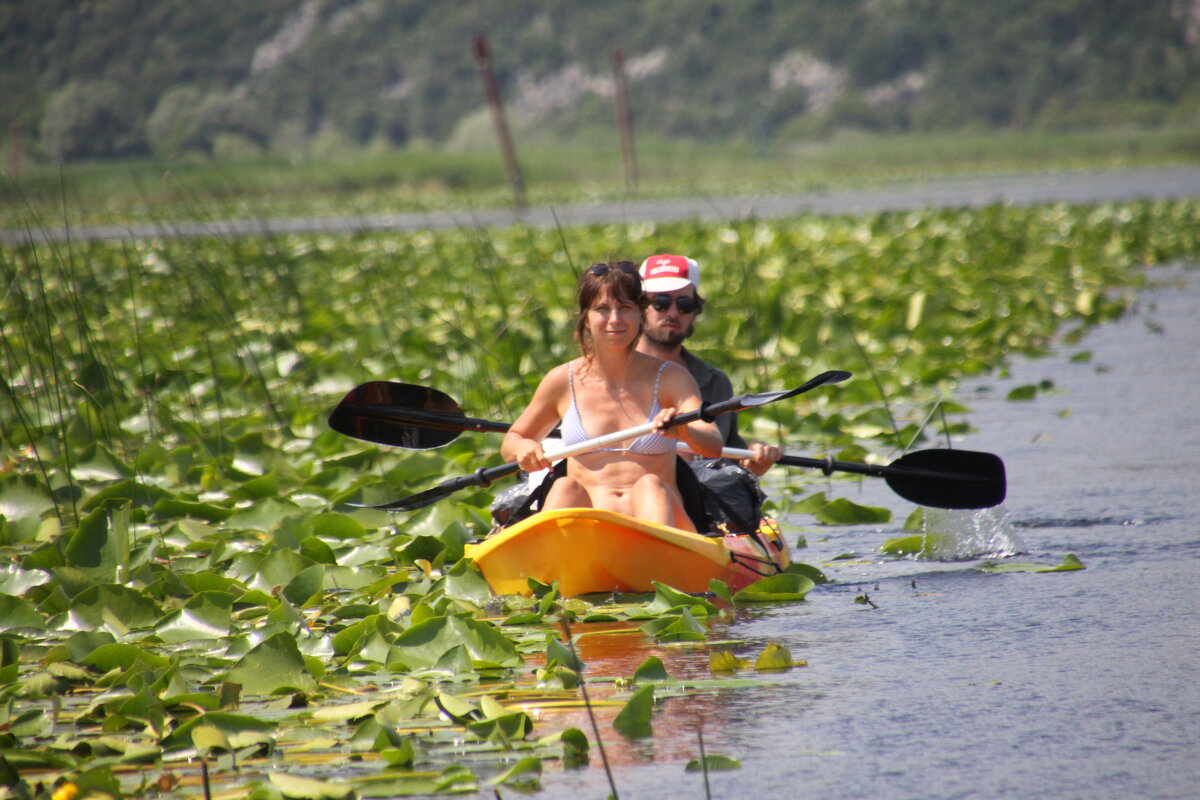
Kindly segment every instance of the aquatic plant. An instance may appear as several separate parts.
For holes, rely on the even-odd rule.
[[[579,678],[585,674],[606,725],[642,691],[633,728],[665,697],[746,686],[741,656],[719,657],[710,678],[668,681],[652,666],[631,676],[591,676],[562,643],[555,622],[565,616],[578,621],[577,638],[616,626],[657,645],[707,646],[730,605],[670,592],[626,602],[559,598],[553,587],[538,587],[533,599],[492,598],[477,571],[461,558],[464,544],[488,529],[489,492],[466,492],[409,516],[346,507],[348,502],[379,503],[497,460],[495,441],[471,434],[436,452],[388,450],[328,430],[324,417],[347,388],[381,377],[435,386],[455,395],[472,414],[509,420],[525,402],[538,375],[570,354],[570,296],[576,271],[594,258],[680,249],[704,262],[708,307],[696,346],[750,391],[791,386],[823,367],[851,369],[857,377],[837,390],[743,419],[756,436],[847,457],[884,459],[914,443],[965,431],[970,411],[954,394],[958,380],[1003,369],[1008,358],[1045,352],[1055,340],[1122,314],[1152,264],[1196,256],[1200,204],[1141,202],[1090,207],[989,208],[735,223],[605,226],[547,232],[522,228],[416,234],[74,243],[0,250],[5,290],[0,306],[0,771],[12,792],[36,797],[69,782],[80,792],[133,795],[209,782],[268,797],[372,796],[476,791],[482,781],[534,785],[544,760],[586,761],[586,734],[533,720],[535,711],[581,706]],[[779,510],[807,510],[830,524],[879,514],[816,496],[798,476],[774,501]],[[728,598],[730,604],[803,598],[814,576],[793,573]],[[784,667],[792,656],[776,651],[764,663]]]

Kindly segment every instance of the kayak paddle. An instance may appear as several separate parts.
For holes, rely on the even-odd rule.
[[[360,385],[347,394],[329,418],[329,426],[340,433],[368,441],[413,449],[428,449],[443,446],[465,431],[505,433],[510,424],[465,416],[453,398],[433,388],[395,382],[375,381]],[[954,509],[988,508],[1002,503],[1007,493],[1004,463],[994,454],[966,450],[936,449],[909,453],[885,466],[785,454],[778,463],[788,466],[821,469],[827,476],[835,471],[884,478],[892,490],[905,499],[923,506]],[[751,456],[749,449],[724,448],[723,455],[731,459]]]
[[[711,421],[718,416],[758,407],[793,397],[825,384],[843,381],[850,377],[850,372],[834,370],[822,373],[792,390],[740,395],[721,402],[708,404],[689,412],[678,414],[666,423],[666,427],[673,427],[699,420]],[[364,507],[400,511],[411,511],[425,507],[459,490],[473,486],[485,487],[496,480],[516,473],[521,468],[516,461],[490,468],[483,467],[468,475],[450,479],[432,488],[390,503]],[[653,432],[656,428],[654,423],[647,423],[590,439],[547,454],[551,461],[573,456]],[[433,425],[443,424],[434,419]]]
[[[1004,464],[998,456],[985,452],[950,449],[932,449],[907,453],[886,466],[836,460],[830,457],[819,459],[784,454],[777,464],[820,469],[827,475],[837,471],[884,478],[890,488],[903,498],[919,505],[949,509],[972,509],[989,508],[1000,504],[1006,497],[1006,478]],[[725,448],[722,455],[733,458],[747,458],[753,455],[749,449]]]

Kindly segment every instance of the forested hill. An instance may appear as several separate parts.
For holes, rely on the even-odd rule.
[[[6,0],[0,7],[0,132],[14,131],[30,152],[48,161],[243,149],[292,152],[322,141],[345,145],[428,143],[451,147],[480,141],[488,121],[471,43],[475,35],[486,34],[511,123],[523,136],[576,137],[612,130],[613,49],[625,53],[630,99],[639,135],[754,140],[816,135],[845,127],[884,131],[980,128],[1057,128],[1194,123],[1200,116],[1200,0],[555,0],[255,0],[241,4],[184,0]]]

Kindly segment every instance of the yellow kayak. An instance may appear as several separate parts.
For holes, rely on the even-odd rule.
[[[495,595],[530,595],[529,577],[546,584],[556,581],[563,597],[599,592],[652,592],[655,580],[688,593],[708,592],[710,579],[720,579],[735,591],[759,579],[776,574],[790,563],[790,553],[779,529],[767,522],[754,535],[736,534],[707,536],[651,523],[614,512],[585,508],[542,511],[465,548],[465,556],[474,560]]]

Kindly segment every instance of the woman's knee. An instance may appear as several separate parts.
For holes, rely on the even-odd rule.
[[[632,488],[632,493],[636,496],[652,497],[653,496],[665,497],[670,495],[670,488],[666,482],[658,475],[653,473],[647,473],[639,478],[634,484]]]
[[[543,510],[557,508],[592,507],[592,502],[590,496],[584,487],[576,480],[568,476],[557,478],[551,487],[542,506]]]

